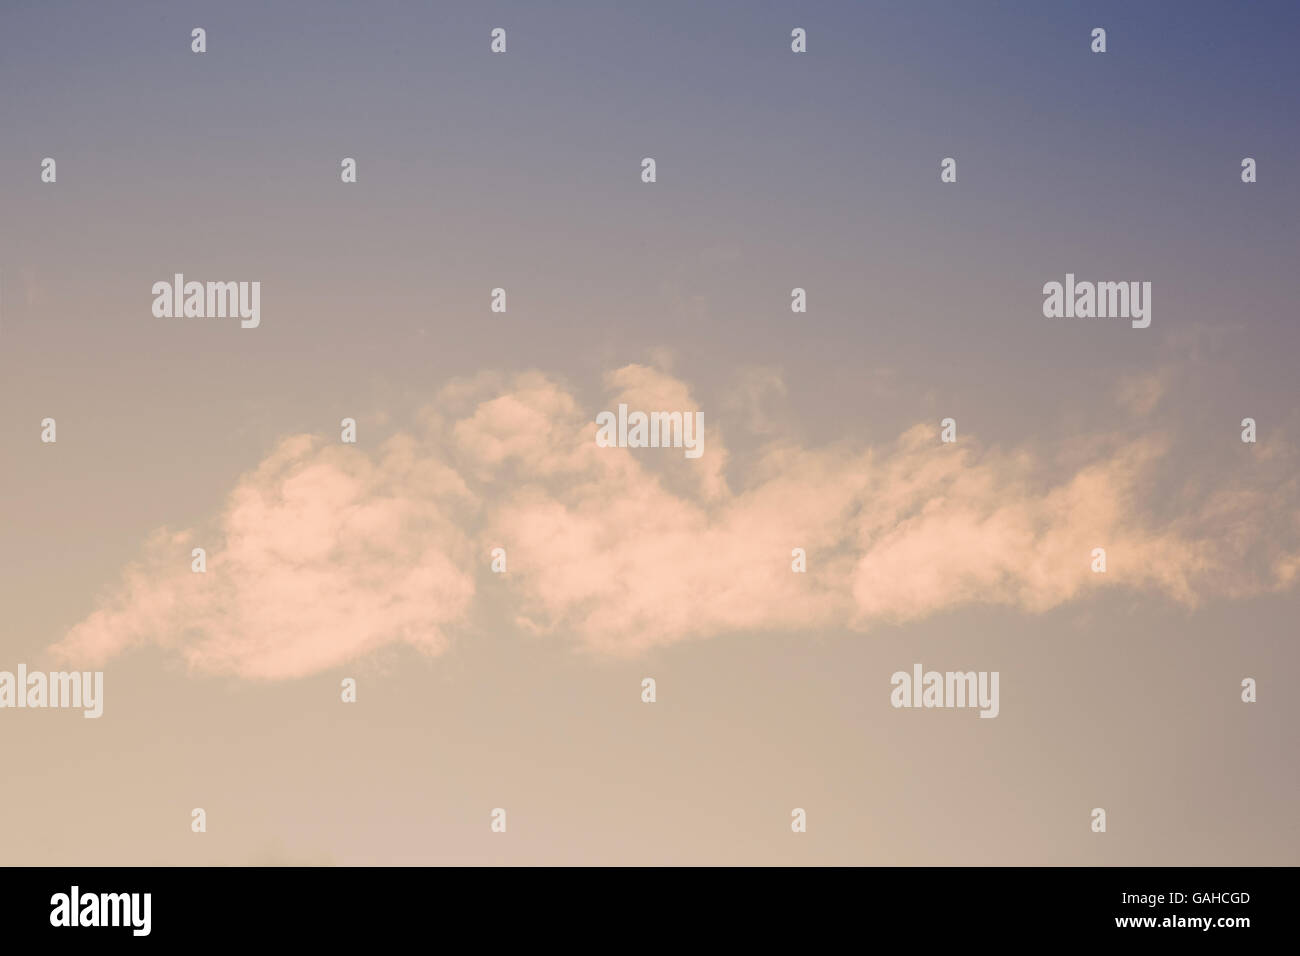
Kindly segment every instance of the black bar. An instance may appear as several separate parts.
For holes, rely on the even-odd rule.
[[[855,947],[907,935],[924,951],[935,941],[951,941],[982,948],[994,943],[1128,938],[1138,946],[1232,945],[1237,942],[1291,937],[1294,868],[786,868],[782,869],[630,868],[609,870],[521,868],[12,868],[1,871],[4,888],[0,910],[6,943],[146,945],[284,942],[298,947],[357,939],[372,945],[416,939],[420,944],[456,948],[515,941],[539,947],[580,943],[606,950],[646,951],[714,941],[730,950],[747,940],[761,946]],[[119,926],[51,925],[70,921],[73,886],[79,902],[78,919],[111,921],[116,910]],[[104,908],[102,894],[142,894],[130,900],[115,895]],[[148,893],[148,935],[142,902]]]

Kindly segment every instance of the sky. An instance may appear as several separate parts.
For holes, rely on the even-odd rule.
[[[0,795],[0,861],[16,864],[655,865],[1294,865],[1300,552],[1295,277],[1300,188],[1285,166],[1298,151],[1297,8],[1285,3],[378,3],[6,3],[0,16],[0,399],[0,668],[103,670],[104,714],[0,708],[8,784]],[[704,453],[597,446],[595,417],[618,407],[704,413]],[[890,675],[925,669],[1000,672],[1000,712],[892,707]],[[195,281],[260,281],[261,322],[155,316],[152,286],[179,273]],[[1066,278],[1151,282],[1151,320],[1045,318],[1042,288]],[[507,30],[507,52],[490,52],[492,28]]]

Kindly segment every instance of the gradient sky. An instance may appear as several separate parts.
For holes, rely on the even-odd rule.
[[[11,4],[0,17],[0,440],[1,670],[50,663],[55,646],[103,658],[106,716],[3,710],[0,861],[23,864],[396,863],[1296,864],[1297,591],[1284,572],[1299,551],[1295,276],[1300,225],[1297,9],[1292,3],[274,3]],[[257,542],[330,540],[336,490],[347,508],[377,505],[363,548],[322,551],[318,562],[372,624],[387,593],[367,576],[432,554],[449,555],[429,629],[352,648],[357,628],[293,592],[300,575]],[[697,463],[592,447],[584,428],[626,389],[704,409],[707,455]],[[888,676],[919,661],[936,669],[1001,670],[1002,715],[891,709]],[[179,271],[194,279],[262,281],[262,325],[152,317],[150,285]],[[1153,282],[1152,325],[1042,318],[1042,285],[1065,276]],[[187,593],[189,544],[161,557],[149,539],[163,527],[234,559],[232,515],[248,519],[254,545],[206,598]],[[105,624],[133,564],[151,589]],[[140,603],[180,593],[176,617],[144,624]],[[283,507],[284,482],[306,467],[324,478]],[[787,574],[789,549],[817,540],[806,579]],[[604,549],[564,540],[557,528],[604,527]],[[489,542],[509,548],[511,573],[487,573]],[[1103,586],[1086,569],[1098,544],[1113,562]],[[359,420],[358,447],[336,446],[342,416]],[[471,490],[461,501],[432,476],[444,466]],[[239,511],[237,488],[265,495],[267,511]],[[945,416],[959,421],[957,448],[936,441]],[[355,707],[337,701],[344,676],[361,682]],[[493,26],[509,30],[506,56],[487,52]],[[510,810],[508,835],[487,830],[495,806]],[[808,29],[809,53],[789,53],[791,27]],[[359,183],[339,183],[341,157],[358,159]],[[1238,700],[1243,676],[1260,680],[1258,704]],[[1238,441],[1243,416],[1259,421],[1258,445]],[[1088,831],[1093,806],[1108,808],[1109,833]],[[1109,53],[1088,52],[1092,27],[1107,28]],[[808,289],[809,313],[790,313],[791,287]],[[640,703],[641,677],[658,679],[659,703]],[[494,286],[508,288],[508,314],[488,312]],[[809,810],[809,833],[789,833],[794,806]],[[639,182],[641,157],[657,158],[659,182]],[[1258,159],[1259,182],[1240,183],[1241,157]],[[958,183],[938,183],[944,156],[958,159]],[[58,419],[58,444],[38,441],[44,417]],[[209,833],[189,832],[194,806],[208,810]],[[192,27],[207,28],[208,53],[190,53]],[[44,156],[58,160],[58,183],[39,182]],[[392,464],[403,441],[418,468]],[[445,590],[464,577],[464,607]]]

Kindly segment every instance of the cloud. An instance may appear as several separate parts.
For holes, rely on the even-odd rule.
[[[1130,377],[1119,382],[1116,397],[1119,405],[1136,416],[1147,416],[1158,405],[1168,388],[1168,374],[1164,370]]]
[[[230,493],[221,519],[218,545],[189,532],[158,531],[151,537],[141,561],[127,569],[120,591],[67,635],[53,650],[63,660],[96,665],[132,645],[155,644],[176,650],[194,670],[263,680],[297,677],[336,666],[389,643],[407,643],[429,653],[438,653],[448,644],[447,628],[465,617],[474,594],[470,542],[452,516],[478,505],[454,471],[419,455],[413,439],[399,438],[387,443],[374,460],[348,446],[330,445],[307,435],[287,439]],[[192,572],[191,549],[207,545],[207,573]]]
[[[722,410],[729,424],[736,423],[754,435],[771,436],[778,432],[781,418],[777,410],[780,402],[787,396],[787,388],[783,377],[778,369],[759,366],[747,366],[736,372],[722,400]]]
[[[486,572],[491,547],[506,547],[509,571],[502,582],[520,632],[566,639],[596,652],[628,656],[662,644],[740,632],[867,629],[967,606],[996,604],[1034,614],[1109,589],[1127,589],[1191,606],[1207,596],[1240,597],[1294,586],[1300,574],[1300,513],[1288,455],[1261,458],[1235,482],[1208,489],[1189,486],[1167,462],[1170,440],[1160,435],[1085,436],[1011,449],[986,448],[967,434],[956,445],[939,442],[937,425],[916,425],[885,446],[869,447],[849,441],[808,448],[787,434],[773,435],[737,475],[729,474],[723,422],[705,415],[705,455],[693,461],[674,451],[596,447],[594,414],[556,380],[532,372],[508,380],[489,374],[451,384],[422,412],[420,430],[392,438],[375,452],[303,435],[287,439],[230,492],[209,545],[207,575],[189,571],[189,548],[206,545],[194,532],[158,531],[115,593],[53,648],[64,660],[97,664],[135,645],[171,648],[196,671],[275,680],[309,675],[398,643],[435,656],[472,624],[477,579]],[[687,384],[655,368],[630,364],[605,376],[606,405],[667,411],[699,408]],[[791,572],[792,548],[808,552],[808,573]],[[1094,547],[1107,549],[1107,573],[1090,570]],[[1140,407],[1156,390],[1138,389]]]

